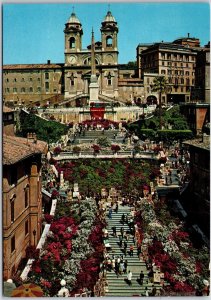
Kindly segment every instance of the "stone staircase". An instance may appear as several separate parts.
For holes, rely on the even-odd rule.
[[[116,130],[105,130],[104,133],[100,130],[91,130],[85,131],[85,135],[77,133],[76,138],[75,136],[74,144],[89,143],[97,143],[97,139],[99,138],[106,137],[114,144],[118,144],[123,142],[124,136],[119,131],[119,130],[114,129]],[[73,135],[71,135],[69,140],[73,140],[74,139]]]
[[[125,280],[123,280],[127,278],[127,274],[123,274],[118,277],[113,270],[109,272],[107,270],[106,276],[107,284],[108,284],[105,296],[123,297],[140,296],[145,295],[144,291],[147,286],[149,292],[151,292],[153,283],[150,282],[148,278],[148,273],[145,262],[137,256],[137,251],[136,247],[133,243],[132,235],[131,237],[130,235],[127,244],[127,252],[129,248],[132,243],[134,246],[133,256],[131,258],[128,252],[127,253],[126,258],[124,255],[124,259],[127,259],[128,263],[127,271],[131,271],[133,275],[132,278],[132,284],[130,287]],[[123,206],[119,205],[118,213],[112,212],[112,219],[109,219],[107,215],[106,220],[108,223],[107,229],[109,234],[109,242],[112,250],[109,251],[109,254],[112,258],[112,255],[118,256],[120,257],[123,253],[119,246],[118,241],[119,243],[120,228],[124,226],[124,231],[129,230],[129,226],[126,224],[123,225],[120,221],[123,213],[130,215],[131,208],[127,206]],[[144,274],[144,279],[142,285],[139,284],[138,280],[141,270]],[[112,236],[112,227],[115,226],[117,230],[117,237]],[[157,289],[160,288],[160,284],[153,284]]]

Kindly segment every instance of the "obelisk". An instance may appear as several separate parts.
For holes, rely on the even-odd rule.
[[[99,90],[98,80],[96,75],[95,60],[95,50],[94,33],[92,28],[92,32],[91,49],[91,75],[89,89],[89,103],[94,102],[98,102],[98,98]]]

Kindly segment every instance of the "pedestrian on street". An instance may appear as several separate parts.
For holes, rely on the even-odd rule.
[[[129,269],[127,276],[127,280],[129,285],[131,286],[132,284],[132,273]]]
[[[111,261],[112,269],[115,270],[115,256],[113,256]]]
[[[125,223],[128,224],[128,213],[125,217]]]
[[[140,243],[137,247],[137,257],[138,255],[138,258],[141,253],[141,246]]]
[[[118,278],[119,276],[119,265],[116,259],[115,264],[115,272],[117,276]]]
[[[126,257],[127,253],[127,243],[128,242],[124,241],[124,254]]]
[[[122,248],[122,244],[123,240],[121,235],[119,235],[119,244],[120,248]]]
[[[117,237],[116,227],[114,226],[113,228],[112,226],[113,236]]]
[[[112,219],[112,207],[110,207],[109,210],[109,216],[108,214],[109,219]]]
[[[121,218],[121,221],[124,226],[125,221],[125,217],[124,212]]]
[[[141,271],[139,281],[140,281],[140,285],[144,284],[143,283],[144,276],[143,271]]]
[[[119,266],[119,272],[121,276],[124,270],[124,264],[123,260],[121,260]]]
[[[127,273],[128,261],[126,259],[124,262],[124,273],[126,274]]]
[[[133,245],[130,245],[130,256],[133,256],[133,252],[134,248]]]
[[[150,296],[156,296],[157,292],[157,290],[155,286],[153,284],[152,286],[152,290],[150,294]]]
[[[114,210],[117,214],[118,212],[118,203],[117,201],[116,206]]]
[[[123,239],[124,233],[124,228],[122,227],[121,226],[120,231],[120,232]]]

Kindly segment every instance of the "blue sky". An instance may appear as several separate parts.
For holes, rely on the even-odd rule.
[[[73,5],[76,14],[82,24],[84,33],[82,40],[83,48],[90,44],[92,27],[94,28],[95,38],[96,41],[100,40],[100,30],[101,24],[108,10],[108,3],[63,3],[59,4],[55,3],[34,3],[28,4],[24,3],[20,4],[4,3],[2,11],[3,31],[3,64],[45,63],[49,59],[54,63],[64,63],[64,26],[71,14]],[[136,60],[136,48],[139,43],[147,43],[164,41],[170,42],[179,37],[183,37],[190,33],[190,36],[199,38],[202,46],[208,43],[210,36],[210,11],[209,3],[200,3],[191,2],[181,3],[177,2],[173,3],[154,3],[134,2],[120,3],[110,2],[110,10],[118,23],[119,29],[118,39],[119,59],[119,63],[126,63],[130,61]]]

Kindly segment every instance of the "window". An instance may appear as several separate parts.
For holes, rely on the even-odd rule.
[[[49,90],[49,82],[45,82],[45,89],[47,93]]]
[[[112,41],[113,43],[112,38],[112,36],[111,38],[110,36],[106,38],[106,46],[108,47],[112,47]]]
[[[9,79],[7,77],[6,82],[9,82]]]
[[[24,82],[26,80],[23,78],[22,77],[21,82]]]
[[[182,66],[180,67],[183,67],[183,63],[179,64]]]
[[[184,84],[184,78],[181,78],[181,84]]]
[[[168,62],[168,66],[171,66],[171,62]]]
[[[170,60],[171,60],[171,54],[167,54],[167,59]]]
[[[187,71],[186,70],[185,75],[189,76],[189,71]]]
[[[37,87],[37,92],[41,92],[41,87]]]
[[[6,88],[6,92],[9,93],[10,92],[10,88]]]
[[[177,67],[177,63],[175,63],[175,67]]]
[[[30,76],[29,81],[32,82],[32,78]]]
[[[28,207],[28,206],[29,202],[28,204],[29,200],[28,202],[29,198],[29,188],[27,185],[24,190],[25,205],[25,208]]]
[[[175,75],[178,75],[178,70],[175,70]]]
[[[33,88],[31,86],[29,89],[29,92],[33,92]]]
[[[69,47],[70,49],[74,49],[75,47],[75,38],[73,37],[72,36],[69,40]]]
[[[16,93],[17,93],[17,88],[13,88],[13,92]]]
[[[183,92],[183,87],[181,87],[181,92]]]
[[[21,89],[21,92],[25,93],[23,92],[25,92],[25,88],[23,86]]]
[[[161,74],[166,74],[166,71],[165,70],[161,70]]]
[[[25,223],[25,237],[29,232],[29,226],[28,219]]]
[[[39,78],[36,79],[40,82],[42,80]]]
[[[163,53],[161,53],[161,58],[164,59],[165,59],[165,54]]]
[[[170,70],[168,70],[168,75],[171,75],[172,73],[172,71]]]
[[[171,85],[172,82],[172,80],[171,76],[168,80],[168,81]]]
[[[13,81],[16,82],[17,82],[17,79],[15,77]]]
[[[12,198],[11,200],[10,198],[10,206],[11,218],[11,222],[14,222],[15,217],[14,213],[15,201],[16,196],[15,194]]]
[[[70,85],[73,86],[74,86],[74,77],[73,72],[70,77]]]
[[[15,237],[14,235],[11,239],[11,253],[15,251]]]
[[[186,85],[189,86],[190,84],[190,79],[188,77],[186,80]]]
[[[112,81],[111,80],[111,75],[109,71],[107,78],[108,82],[108,85],[111,85]]]
[[[49,73],[45,73],[45,79],[48,80],[49,78]]]
[[[184,71],[183,70],[179,73],[182,75],[184,75]]]
[[[162,66],[166,65],[164,64],[166,63],[162,62]]]

